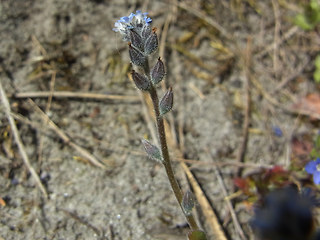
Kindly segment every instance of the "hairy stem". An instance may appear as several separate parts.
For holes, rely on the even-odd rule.
[[[170,184],[177,200],[183,212],[185,212],[184,211],[181,204],[182,203],[183,195],[174,174],[171,163],[168,150],[165,131],[163,118],[160,114],[159,109],[159,101],[157,93],[154,87],[153,86],[149,92],[153,103],[153,104],[155,112],[157,129],[160,141],[161,149],[163,160],[163,164],[165,168]],[[188,215],[184,214],[192,230],[196,230],[199,229],[193,216],[194,215]]]
[[[192,214],[190,215],[185,214],[184,210],[181,205],[183,197],[183,195],[178,183],[175,177],[170,158],[168,150],[165,131],[163,118],[160,114],[159,105],[159,99],[155,87],[151,86],[149,93],[153,103],[153,107],[155,112],[156,122],[157,129],[160,142],[160,146],[162,154],[163,160],[163,164],[165,168],[171,187],[178,202],[186,218],[191,230],[198,230],[199,228]],[[151,83],[150,69],[148,60],[148,58],[143,66],[143,70]]]

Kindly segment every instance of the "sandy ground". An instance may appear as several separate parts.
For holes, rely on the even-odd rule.
[[[314,35],[304,32],[292,24],[291,18],[299,11],[298,5],[284,1],[254,1],[253,6],[247,1],[165,1],[49,0],[41,1],[21,0],[9,1],[1,0],[0,7],[0,79],[9,101],[23,143],[32,166],[36,170],[49,197],[42,193],[22,160],[2,105],[0,107],[0,163],[0,195],[2,202],[0,209],[0,239],[113,239],[117,240],[186,239],[187,225],[170,188],[163,167],[145,157],[140,141],[144,137],[152,140],[153,125],[148,119],[147,105],[142,104],[143,95],[139,94],[126,75],[131,69],[126,44],[112,29],[115,20],[138,9],[149,12],[162,42],[159,52],[167,66],[166,86],[173,86],[175,101],[173,112],[167,117],[170,149],[179,182],[185,191],[190,187],[176,157],[194,160],[189,166],[223,225],[230,239],[241,239],[236,231],[216,176],[215,163],[230,163],[219,168],[229,195],[235,191],[232,180],[238,170],[236,166],[244,137],[244,128],[249,134],[244,159],[246,163],[256,163],[255,167],[250,166],[243,168],[243,174],[258,171],[259,165],[290,164],[290,143],[292,136],[312,132],[312,123],[297,118],[297,114],[283,109],[292,105],[296,97],[303,96],[314,88],[310,75],[312,71],[312,59],[319,46]],[[248,222],[252,213],[235,199],[234,208],[247,238],[252,238]],[[79,150],[80,147],[100,161],[107,169],[92,166]],[[198,205],[198,221],[208,233],[209,239],[214,239],[212,232]],[[251,96],[250,123],[246,128],[247,95]],[[76,93],[76,97],[52,96],[53,91]],[[283,137],[277,137],[271,129],[276,126],[282,129]],[[97,94],[121,96],[114,99],[98,99]],[[56,125],[55,130],[43,113]],[[88,98],[79,92],[94,94]],[[159,86],[159,93],[163,95],[163,89]],[[49,93],[41,97],[39,92]],[[61,132],[68,137],[63,139]]]

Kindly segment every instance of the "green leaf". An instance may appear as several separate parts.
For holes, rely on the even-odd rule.
[[[147,154],[149,158],[155,161],[162,163],[163,161],[162,155],[160,149],[156,146],[152,144],[147,140],[143,139],[142,142],[142,143]]]
[[[165,69],[163,61],[159,57],[157,62],[153,68],[150,73],[152,82],[155,86],[157,84],[164,78],[165,74]]]
[[[320,150],[320,135],[317,135],[315,142],[315,146],[316,150]]]
[[[320,69],[318,69],[314,72],[313,76],[316,83],[320,83]]]
[[[294,23],[298,26],[304,30],[312,30],[313,28],[314,27],[310,24],[309,23],[306,18],[303,14],[298,14],[295,18]]]
[[[160,114],[161,116],[165,114],[171,110],[173,106],[173,92],[171,87],[170,87],[160,101],[159,108]]]
[[[191,240],[207,240],[206,236],[204,232],[200,230],[195,230],[191,232],[188,235],[188,239]]]
[[[315,60],[315,63],[316,69],[320,69],[320,54],[318,55],[317,56]]]
[[[182,208],[185,214],[186,215],[188,216],[192,214],[192,210],[195,205],[195,198],[193,194],[189,190],[184,194],[181,204]]]
[[[301,28],[305,30],[313,30],[320,22],[320,5],[318,2],[318,0],[311,0],[310,3],[305,5],[304,8],[304,12],[300,14],[296,15],[295,20],[294,18],[294,23]]]
[[[310,157],[313,158],[317,158],[318,157],[318,153],[315,148],[313,148],[310,153]]]
[[[313,10],[319,10],[319,3],[318,5],[317,0],[311,0],[310,4],[310,8]]]
[[[312,10],[315,14],[316,18],[315,20],[318,20],[320,15],[320,3],[319,5],[318,0],[311,0],[310,5],[311,12]]]

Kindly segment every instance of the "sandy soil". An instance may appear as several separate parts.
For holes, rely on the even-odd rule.
[[[180,156],[197,161],[189,165],[224,227],[230,239],[241,239],[236,231],[217,179],[214,163],[230,163],[219,168],[229,195],[235,191],[232,180],[238,170],[236,166],[243,141],[248,90],[251,98],[249,135],[244,159],[246,163],[257,163],[256,167],[248,166],[243,169],[243,174],[258,171],[259,165],[288,164],[290,160],[290,143],[293,136],[313,132],[314,123],[297,118],[298,114],[287,109],[298,98],[313,90],[312,71],[312,60],[319,46],[319,37],[312,32],[306,33],[292,24],[292,17],[301,10],[294,1],[254,1],[253,6],[247,1],[185,1],[69,0],[48,0],[42,1],[20,0],[11,1],[1,0],[0,5],[0,79],[10,103],[27,154],[48,194],[48,198],[40,191],[21,158],[2,104],[0,108],[0,163],[0,195],[2,202],[0,209],[0,239],[124,239],[186,239],[187,225],[170,188],[163,167],[145,157],[140,141],[143,137],[152,139],[153,125],[148,119],[141,97],[127,76],[131,69],[126,44],[112,29],[115,20],[138,9],[149,12],[163,42],[159,51],[167,66],[166,86],[173,86],[175,101],[173,112],[167,117],[170,149],[179,182],[184,190],[190,187],[176,158]],[[234,208],[247,238],[252,238],[248,222],[252,213],[235,199]],[[72,144],[84,149],[105,165],[106,169],[93,166]],[[208,233],[209,239],[215,239],[198,205],[198,221]],[[51,96],[50,91],[93,94],[90,98],[80,94],[76,97]],[[37,106],[45,113],[68,138],[68,143],[51,126]],[[115,99],[98,99],[96,94],[121,96]],[[272,130],[275,126],[282,129],[283,137],[277,137]],[[49,92],[43,97],[29,93]],[[160,96],[164,91],[159,87]]]

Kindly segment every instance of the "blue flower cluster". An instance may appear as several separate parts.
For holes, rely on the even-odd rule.
[[[152,19],[147,16],[148,14],[147,12],[143,13],[139,10],[137,10],[136,13],[132,13],[128,16],[121,17],[115,24],[113,30],[113,31],[118,32],[122,35],[124,41],[128,41],[130,40],[129,31],[131,29],[135,29],[139,31],[144,28],[149,26],[149,25],[152,21]]]
[[[123,40],[129,42],[129,53],[132,64],[139,66],[139,67],[148,68],[147,63],[147,57],[155,51],[158,47],[158,40],[156,32],[156,28],[151,29],[150,23],[152,22],[152,19],[148,17],[147,13],[143,13],[137,9],[136,13],[132,13],[128,16],[122,17],[115,23],[115,28],[113,28],[114,31],[120,33],[122,36]],[[145,81],[142,81],[145,77],[138,74],[134,74],[136,80],[138,80],[134,82],[139,85],[138,89],[146,91],[149,85],[146,81],[143,85],[142,83]]]

